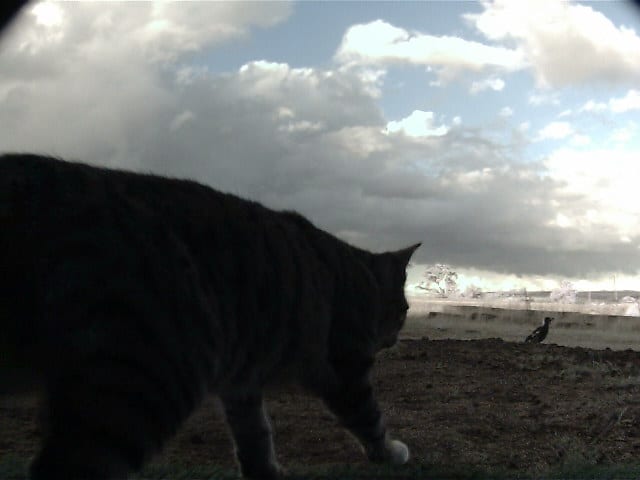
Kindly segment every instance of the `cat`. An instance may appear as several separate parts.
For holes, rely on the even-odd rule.
[[[371,461],[404,464],[410,455],[407,446],[389,436],[369,378],[376,352],[395,343],[409,308],[404,295],[407,263],[419,244],[395,252],[373,253],[352,246],[318,228],[298,213],[275,210],[195,182],[103,168],[36,155],[5,154],[0,161],[0,391],[42,387],[45,434],[29,473],[32,480],[115,479],[139,470],[175,431],[207,394],[219,395],[233,439],[240,471],[245,478],[276,479],[283,473],[275,457],[270,424],[263,404],[262,387],[277,382],[295,382],[319,397],[361,444]]]

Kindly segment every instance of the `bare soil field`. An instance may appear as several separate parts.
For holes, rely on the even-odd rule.
[[[640,456],[640,352],[600,350],[544,344],[531,345],[494,339],[462,340],[403,339],[395,347],[380,354],[375,369],[375,387],[393,435],[407,443],[412,455],[409,466],[385,473],[384,477],[418,477],[416,466],[424,467],[424,478],[440,478],[443,472],[475,471],[484,473],[472,478],[484,478],[493,471],[511,478],[526,476],[540,478],[550,471],[561,472],[576,466],[637,464]],[[332,466],[353,465],[364,474],[371,471],[354,439],[340,427],[319,401],[292,388],[268,393],[269,409],[273,420],[277,453],[282,464],[296,475],[304,477]],[[210,398],[192,417],[153,464],[218,465],[233,472],[232,446],[214,398]],[[35,453],[40,434],[36,421],[36,399],[29,396],[0,396],[0,465],[8,459],[26,459]],[[428,469],[441,472],[434,477]],[[382,478],[372,473],[368,478]]]

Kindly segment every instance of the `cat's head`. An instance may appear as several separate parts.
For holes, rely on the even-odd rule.
[[[412,255],[421,244],[419,243],[398,251],[374,254],[373,269],[379,287],[380,301],[382,311],[377,328],[377,337],[378,349],[390,347],[396,343],[398,334],[405,322],[407,311],[409,307],[405,297],[404,288],[406,277],[406,269]]]

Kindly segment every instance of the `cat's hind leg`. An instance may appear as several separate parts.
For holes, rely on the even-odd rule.
[[[150,455],[159,450],[164,440],[172,436],[184,417],[192,410],[194,399],[185,397],[176,386],[180,383],[177,373],[169,369],[169,365],[142,344],[135,348],[112,343],[111,351],[98,351],[94,353],[71,355],[75,362],[67,361],[48,376],[43,403],[43,425],[45,433],[42,448],[31,466],[30,479],[35,480],[99,480],[126,479],[128,473],[139,470]]]
[[[58,381],[48,391],[42,414],[44,420],[46,433],[41,450],[30,467],[30,480],[72,480],[89,479],[102,480],[125,479],[128,473],[139,468],[145,455],[145,442],[141,442],[140,425],[133,419],[134,413],[126,398],[117,399],[112,393],[92,389],[90,385],[83,385],[84,379],[77,377],[68,381]]]
[[[238,394],[226,394],[221,397],[223,403],[227,421],[231,430],[235,443],[236,454],[243,477],[250,479],[274,480],[280,478],[283,472],[276,459],[273,445],[271,424],[265,410],[262,395],[256,392]]]
[[[118,449],[108,444],[101,445],[90,432],[69,431],[62,435],[53,435],[44,445],[42,449],[30,467],[29,478],[33,480],[99,480],[126,479],[130,468],[123,455],[119,454]]]

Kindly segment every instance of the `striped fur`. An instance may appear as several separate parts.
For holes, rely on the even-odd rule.
[[[47,435],[31,468],[31,479],[125,478],[129,472],[137,470],[165,443],[208,392],[221,397],[236,444],[236,454],[244,476],[250,478],[277,478],[281,469],[276,462],[269,421],[262,403],[262,387],[273,382],[297,382],[319,396],[357,438],[373,461],[405,462],[409,453],[402,443],[389,439],[368,377],[377,351],[394,343],[408,307],[403,292],[406,265],[417,245],[400,251],[375,254],[350,246],[316,227],[296,213],[274,211],[255,203],[188,181],[117,171],[32,155],[0,156],[0,370],[0,392],[43,385]]]

